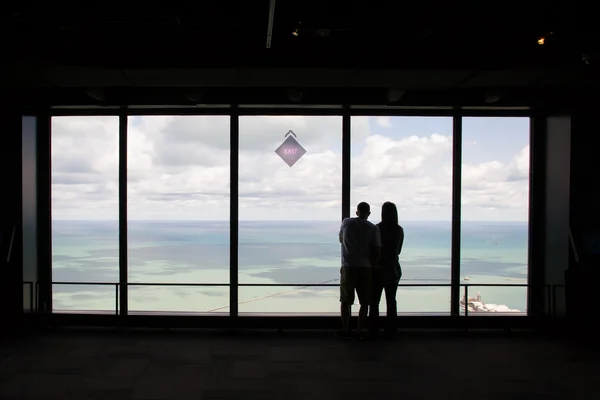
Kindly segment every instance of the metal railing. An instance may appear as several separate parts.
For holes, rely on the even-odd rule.
[[[170,283],[148,282],[131,282],[124,284],[128,287],[225,287],[229,287],[232,285],[223,283]],[[52,286],[59,285],[82,286],[110,286],[114,287],[115,295],[115,304],[114,315],[120,315],[119,296],[120,289],[123,284],[111,282],[81,282],[71,281],[69,282],[52,282]],[[271,284],[259,283],[238,283],[237,287],[295,287],[299,289],[315,287],[339,287],[339,283],[319,283],[313,284],[291,283],[275,283]],[[510,284],[462,283],[458,286],[464,287],[465,309],[463,316],[468,317],[470,313],[468,305],[469,294],[469,288],[474,287],[505,287],[524,288],[528,289],[531,286],[527,284]],[[546,302],[546,309],[548,316],[555,317],[557,308],[556,293],[556,289],[565,285],[560,284],[552,285],[548,284],[544,285],[548,298]],[[30,312],[35,313],[39,312],[39,282],[25,281],[22,283],[29,287]],[[452,284],[447,283],[443,284],[423,283],[399,283],[398,288],[421,287],[446,287],[451,288]],[[522,313],[510,312],[512,313],[500,313],[501,315],[512,314],[522,315],[528,312]],[[229,307],[229,305],[217,308],[220,309]],[[76,310],[84,313],[86,310]],[[202,314],[199,310],[196,314]],[[264,296],[265,298],[275,296]],[[325,281],[330,282],[335,280]],[[35,291],[30,289],[35,288]]]

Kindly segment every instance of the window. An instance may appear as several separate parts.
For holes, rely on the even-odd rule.
[[[192,312],[196,313],[229,312],[229,286],[230,139],[229,116],[144,116],[128,118],[128,240],[129,249],[128,268],[130,313],[148,312],[171,313]],[[198,286],[211,283],[215,286]],[[148,282],[156,286],[142,285]]]
[[[52,282],[76,282],[82,284],[53,284],[53,312],[70,311],[90,311],[115,312],[116,292],[114,284],[118,283],[119,269],[118,252],[119,244],[118,208],[118,135],[118,117],[112,116],[91,117],[87,116],[53,117],[51,125],[51,145],[52,183],[51,192],[52,214]]]
[[[351,117],[351,216],[355,215],[356,207],[359,202],[365,201],[371,205],[370,221],[377,223],[381,221],[381,206],[386,200],[395,203],[398,209],[399,222],[405,231],[405,240],[400,259],[402,275],[397,295],[398,312],[429,313],[448,313],[450,308],[451,250],[452,189],[452,118],[428,117]],[[382,298],[380,309],[385,311],[385,298]],[[447,285],[434,287],[416,285]]]
[[[338,235],[343,210],[355,216],[356,205],[363,200],[371,204],[370,222],[381,221],[381,205],[386,201],[395,202],[406,237],[400,259],[403,273],[397,296],[399,313],[450,313],[452,189],[452,117],[380,117],[358,116],[351,118],[350,211],[342,209],[342,116],[240,116],[239,127],[239,237],[238,308],[240,313],[303,314],[338,313],[340,256]],[[230,313],[230,116],[133,116],[128,118],[127,164],[129,313]],[[461,309],[494,315],[527,312],[527,283],[529,191],[529,118],[485,118],[462,118],[461,233],[461,258],[460,263]],[[119,273],[119,120],[117,116],[52,117],[51,131],[53,312],[116,312]],[[384,298],[379,309],[385,313]]]
[[[241,116],[240,120],[239,185],[239,284],[284,284],[297,286],[240,286],[239,291],[239,313],[309,313],[338,312],[340,256],[338,233],[341,220],[342,180],[341,166],[342,118],[338,116]],[[334,285],[329,287],[318,287],[313,284]]]
[[[475,285],[468,288],[469,311],[494,312],[502,311],[525,312],[527,305],[527,288],[523,286],[475,286],[479,284],[518,285],[527,285],[529,177],[529,118],[463,118],[462,177],[461,284]],[[463,288],[461,308],[464,312],[465,305]]]

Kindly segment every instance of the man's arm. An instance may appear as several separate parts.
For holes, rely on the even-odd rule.
[[[376,267],[381,255],[381,248],[380,246],[378,247],[373,247],[371,251],[371,259],[370,261],[372,266],[375,267]]]
[[[343,230],[344,224],[346,220],[345,218],[342,222],[339,232],[339,242],[342,243],[343,241]]]

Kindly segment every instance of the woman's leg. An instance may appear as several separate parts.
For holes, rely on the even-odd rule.
[[[390,335],[394,335],[396,331],[397,309],[397,302],[396,297],[398,286],[396,282],[393,284],[385,287],[386,305],[387,309],[386,318],[385,328],[386,334]]]
[[[372,336],[377,336],[379,329],[379,305],[382,294],[384,287],[378,283],[373,278],[373,285],[371,295],[371,304],[369,308],[369,331]]]

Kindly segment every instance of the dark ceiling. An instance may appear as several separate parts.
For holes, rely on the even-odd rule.
[[[549,3],[536,0],[516,2],[434,2],[323,0],[278,0],[275,4],[271,48],[266,47],[270,0],[214,1],[126,2],[40,2],[24,1],[2,10],[0,24],[4,59],[0,85],[8,90],[72,88],[60,102],[82,93],[74,88],[100,87],[126,97],[126,91],[135,88],[138,94],[146,88],[160,88],[163,97],[167,97],[167,88],[319,87],[367,89],[392,87],[429,90],[448,89],[554,87],[568,88],[583,87],[598,83],[595,62],[598,34],[586,32],[574,2]],[[542,35],[548,39],[542,47],[536,42]],[[148,101],[154,92],[146,92],[144,98]],[[587,64],[584,57],[592,57]]]
[[[118,68],[234,68],[254,67],[285,68],[418,69],[499,68],[547,65],[572,66],[580,61],[587,36],[559,30],[573,21],[568,9],[549,9],[547,1],[522,1],[518,9],[509,2],[434,2],[425,0],[414,4],[405,1],[281,0],[275,2],[272,48],[265,48],[270,0],[214,1],[166,2],[123,3],[112,7],[109,2],[65,2],[63,6],[48,1],[34,5],[27,1],[2,16],[4,49],[11,58],[26,61]],[[537,38],[552,31],[556,32],[546,46],[537,45]],[[299,36],[291,35],[297,27]]]

